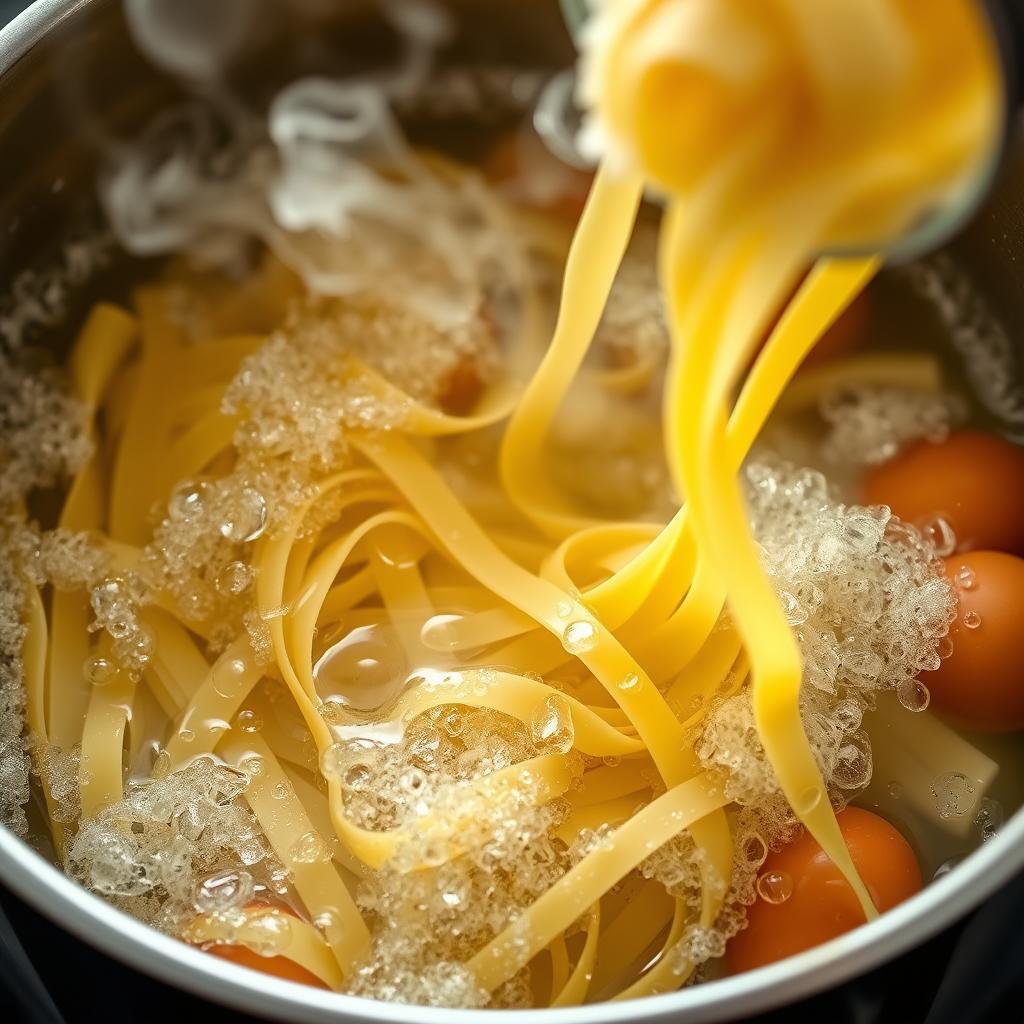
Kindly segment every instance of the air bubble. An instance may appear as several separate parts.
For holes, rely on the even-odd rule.
[[[407,795],[417,795],[422,792],[427,783],[427,776],[423,771],[417,768],[410,768],[402,774],[399,780],[399,786]]]
[[[1002,805],[996,800],[986,797],[980,803],[974,823],[978,830],[982,842],[987,842],[995,837],[1002,825],[1004,820]]]
[[[172,493],[168,506],[168,512],[172,520],[183,522],[192,522],[199,518],[202,514],[204,506],[204,494],[207,484],[190,482],[181,485]]]
[[[85,660],[83,668],[85,678],[91,684],[95,686],[105,685],[113,681],[117,672],[116,665],[110,660],[101,656],[93,656]]]
[[[323,752],[320,759],[321,772],[325,778],[340,778],[349,760],[348,748],[346,744],[338,742],[330,745]]]
[[[251,487],[244,487],[238,496],[236,505],[229,516],[220,524],[220,532],[223,537],[235,543],[251,542],[259,538],[265,530],[267,522],[267,507],[266,500],[260,492]]]
[[[975,630],[979,628],[982,624],[982,619],[980,614],[972,609],[964,612],[961,622],[966,629]]]
[[[264,723],[255,711],[248,709],[244,709],[239,711],[235,718],[235,725],[241,731],[247,733],[255,733],[262,729]]]
[[[289,851],[290,858],[297,863],[304,864],[311,864],[325,861],[330,859],[330,855],[321,837],[315,832],[310,831],[302,835],[294,842]]]
[[[449,736],[456,737],[461,736],[465,727],[465,718],[460,710],[453,708],[445,714],[441,721],[442,727]]]
[[[956,536],[951,526],[946,519],[939,515],[921,524],[922,535],[934,546],[936,554],[943,558],[950,555],[956,550]]]
[[[535,745],[538,749],[555,751],[565,753],[572,749],[575,737],[571,706],[566,698],[560,695],[554,695],[547,698],[534,715],[531,725],[531,734]]]
[[[244,562],[235,560],[227,564],[216,577],[216,589],[225,596],[237,596],[243,594],[251,584],[253,576],[253,569]]]
[[[787,872],[771,872],[763,873],[758,879],[756,886],[758,894],[765,902],[775,905],[782,904],[791,897],[793,890],[793,879]]]
[[[202,913],[222,914],[228,911],[240,908],[251,900],[255,891],[255,885],[252,875],[246,871],[225,871],[211,875],[200,881],[196,887],[193,901],[196,910]]]
[[[238,697],[245,684],[246,663],[240,659],[230,659],[226,662],[219,663],[214,666],[212,682],[214,691],[220,696],[226,699]]]
[[[344,776],[343,781],[346,787],[356,791],[365,790],[369,785],[372,780],[373,774],[371,768],[367,765],[358,763],[349,767]]]
[[[967,813],[971,807],[974,788],[970,781],[963,773],[951,772],[940,777],[931,788],[939,817],[945,820],[961,817]]]
[[[755,833],[744,838],[741,843],[743,855],[748,864],[755,868],[760,867],[768,857],[768,848],[763,837]]]
[[[272,798],[278,800],[285,800],[291,795],[292,791],[291,787],[285,782],[280,782],[274,786],[271,792]]]
[[[901,705],[909,711],[917,713],[923,712],[928,708],[930,701],[930,693],[927,687],[917,679],[901,681],[897,688],[897,697]]]
[[[565,628],[562,638],[562,644],[567,653],[578,656],[587,653],[596,647],[598,640],[598,632],[596,626],[591,622],[584,620],[578,620],[571,623]]]
[[[331,907],[327,907],[314,917],[312,923],[314,927],[322,936],[327,943],[334,944],[340,941],[343,937],[343,929],[341,916],[338,911]]]
[[[976,575],[973,569],[966,565],[962,565],[957,571],[954,578],[954,582],[960,590],[969,591],[974,590],[977,585]]]

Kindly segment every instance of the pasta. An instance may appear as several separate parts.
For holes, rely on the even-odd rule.
[[[830,506],[813,484],[766,470],[763,505],[744,502],[742,467],[774,411],[802,410],[830,386],[829,367],[789,385],[807,354],[877,274],[881,258],[841,252],[891,239],[975,174],[995,141],[999,113],[991,45],[971,3],[937,0],[924,12],[898,0],[605,1],[596,14],[583,62],[590,134],[605,152],[568,252],[551,342],[542,270],[551,273],[552,228],[515,215],[468,169],[423,156],[424,196],[473,182],[510,264],[459,326],[441,323],[379,281],[352,296],[317,297],[273,254],[240,286],[175,261],[126,308],[97,305],[76,341],[69,366],[94,453],[78,466],[54,531],[25,540],[39,555],[25,587],[23,666],[30,728],[57,852],[75,878],[154,924],[200,946],[238,946],[293,962],[328,988],[381,998],[472,1007],[576,1004],[675,990],[717,956],[741,926],[766,852],[806,826],[855,891],[865,919],[878,912],[841,834],[835,812],[866,779],[853,776],[849,743],[874,690],[909,685],[950,625],[950,589],[934,568],[935,547],[912,530],[896,538],[872,511]],[[579,497],[584,483],[554,464],[574,400],[625,415],[662,376],[658,352],[641,349],[625,368],[594,368],[595,343],[635,239],[646,187],[667,197],[657,256],[671,351],[663,377],[661,441],[637,427],[630,442],[664,453],[671,510],[627,518]],[[921,633],[869,681],[807,702],[808,650],[764,562],[774,515],[784,544],[806,540],[805,563],[820,573],[826,507],[840,529],[864,531],[827,565],[893,573],[880,612],[857,627],[852,589],[835,598],[834,616],[862,662],[913,600]],[[932,360],[875,356],[843,363],[843,377],[938,389]]]

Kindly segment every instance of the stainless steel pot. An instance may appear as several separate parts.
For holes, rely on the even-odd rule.
[[[138,125],[173,94],[173,86],[143,62],[133,49],[116,0],[38,0],[0,34],[0,282],[43,258],[92,194],[99,154],[120,131]],[[570,1009],[517,1012],[517,1018],[536,1023],[723,1021],[764,1010],[832,986],[899,955],[956,920],[1024,868],[1024,812],[1018,812],[999,835],[913,899],[873,923],[814,950],[762,970],[647,1000]],[[321,992],[235,967],[151,930],[80,888],[19,838],[0,827],[0,879],[36,909],[84,941],[156,978],[240,1009],[286,1021],[406,1022],[413,1024],[479,1024],[480,1013],[383,1004]],[[460,47],[462,59],[556,68],[571,57],[554,0],[463,0],[451,3],[466,29]],[[262,30],[247,42],[251,55],[270,45],[276,58],[247,81],[253,92],[317,66],[346,42],[361,59],[387,48],[387,40],[368,33],[352,48],[348,17],[365,3],[303,0],[301,18],[286,17],[287,2],[264,0]],[[1018,299],[1024,274],[1024,191],[1012,187],[1021,159],[1012,161],[1009,181],[956,244],[1012,333],[1024,331],[1024,305]],[[245,61],[237,69],[239,83],[246,84]],[[78,302],[90,300],[86,286]]]

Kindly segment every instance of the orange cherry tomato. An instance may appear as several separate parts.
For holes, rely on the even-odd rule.
[[[769,902],[761,896],[748,910],[748,926],[729,941],[726,957],[730,973],[738,973],[766,965],[814,947],[864,924],[864,915],[852,889],[815,840],[808,833],[779,852],[770,854],[761,870],[761,890],[769,889],[765,882],[776,882],[775,891],[780,896],[790,893],[780,902]],[[853,860],[879,911],[887,911],[920,890],[922,883],[920,869],[911,848],[901,834],[880,816],[851,806],[837,816]]]
[[[864,502],[873,505],[887,505],[903,520],[919,525],[938,516],[946,520],[955,532],[958,550],[990,549],[1024,555],[1024,451],[999,436],[976,430],[962,430],[937,443],[922,441],[916,443],[867,475],[864,484]]]
[[[284,956],[264,957],[243,945],[213,945],[204,949],[208,954],[241,966],[288,981],[299,983],[322,989],[330,988],[323,981],[300,965]],[[274,909],[295,916],[293,912],[286,906],[274,903]],[[265,909],[271,905],[262,903],[251,903],[245,909]]]
[[[324,989],[329,988],[319,978],[295,962],[284,956],[264,957],[241,945],[216,945],[206,950],[209,954],[250,969],[274,976],[281,979]]]
[[[562,162],[550,152],[540,137],[530,129],[516,129],[501,137],[485,158],[483,164],[484,175],[494,184],[505,187],[510,199],[532,209],[551,214],[574,225],[578,222],[587,198],[592,180],[592,175]]]
[[[1024,631],[1024,559],[1000,552],[975,551],[952,556],[945,560],[947,575],[957,589],[958,614],[950,630],[952,653],[936,671],[921,674],[921,681],[930,690],[932,706],[956,719],[966,727],[991,732],[1006,732],[1024,728],[1024,680],[1020,668],[1020,646]]]

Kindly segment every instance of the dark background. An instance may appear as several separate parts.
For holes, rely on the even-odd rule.
[[[903,958],[855,982],[821,996],[756,1019],[756,1024],[891,1024],[1024,1024],[1024,880],[1022,876],[963,922]],[[108,1024],[126,1024],[216,1020],[221,1024],[242,1024],[253,1019],[191,997],[134,972],[73,939],[0,886],[0,1023],[8,1024],[84,1024],[98,1020]],[[0,0],[0,25],[28,5],[20,0]]]

